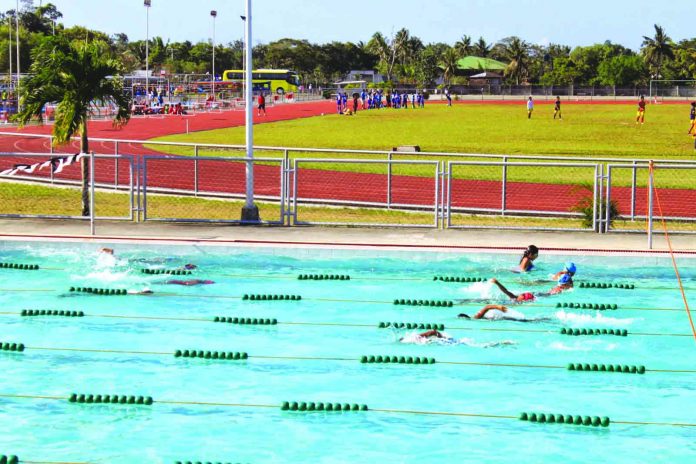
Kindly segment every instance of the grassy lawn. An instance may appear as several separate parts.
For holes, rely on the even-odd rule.
[[[692,137],[688,136],[688,105],[649,105],[647,113],[647,123],[642,126],[635,124],[635,104],[564,105],[564,120],[552,119],[552,105],[538,105],[532,120],[527,120],[524,104],[469,104],[455,106],[431,105],[422,110],[376,110],[360,112],[354,117],[332,115],[256,125],[255,130],[255,145],[309,148],[329,147],[341,149],[387,150],[399,145],[419,145],[423,151],[496,154],[517,155],[571,156],[584,158],[601,157],[632,159],[655,159],[696,160]],[[575,183],[578,175],[592,180],[592,173],[550,167],[544,169],[517,167],[509,171],[511,181],[563,183]],[[155,140],[195,143],[244,144],[244,127],[232,128],[163,137]],[[453,177],[487,180],[500,180],[500,167],[459,167]],[[675,175],[664,175],[660,186],[690,188],[696,185],[696,172],[674,171]],[[384,173],[384,166],[319,163],[303,166],[307,168]],[[343,155],[336,153],[310,153],[293,150],[291,157],[385,159],[385,155],[369,156]],[[401,166],[396,168],[404,175],[431,176],[432,168]],[[200,156],[238,156],[239,152],[215,149],[200,149]],[[172,154],[191,155],[191,148],[149,146],[154,149]],[[615,172],[616,185],[630,185],[630,170]],[[398,155],[394,159],[428,159],[427,157]],[[283,156],[278,152],[258,152],[257,156]]]
[[[0,214],[50,215],[59,216],[78,216],[80,212],[80,188],[53,187],[18,183],[0,182]],[[302,205],[298,206],[298,221],[321,223],[416,225],[434,225],[433,213],[365,208]],[[238,219],[243,205],[242,200],[211,199],[149,194],[148,199],[148,217],[153,218],[168,218],[225,220]],[[465,225],[472,226],[556,228],[583,228],[581,219],[543,218],[453,214],[452,224],[458,226]],[[104,217],[126,217],[129,213],[130,198],[124,193],[96,191],[96,215]],[[279,203],[258,202],[261,219],[268,221],[279,221]],[[634,221],[616,221],[613,226],[618,229],[639,230],[645,231],[645,220]],[[696,224],[670,222],[670,230],[696,231]]]

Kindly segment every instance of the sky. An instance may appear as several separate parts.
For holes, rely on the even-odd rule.
[[[696,36],[696,30],[692,27],[693,0],[584,0],[578,1],[556,0],[253,0],[253,44],[264,43],[286,37],[308,40],[315,43],[338,41],[367,42],[377,30],[388,36],[404,26],[426,43],[441,42],[452,44],[465,34],[477,39],[481,35],[489,43],[515,34],[534,44],[558,43],[572,46],[593,44],[610,40],[636,50],[640,48],[643,35],[654,35],[653,24],[661,24],[675,41]],[[165,40],[195,42],[212,38],[211,10],[217,10],[216,29],[216,43],[226,43],[243,38],[243,23],[239,16],[244,14],[246,0],[151,0],[149,36],[161,36]],[[67,26],[80,25],[109,33],[125,32],[131,40],[146,39],[146,14],[143,0],[50,0],[64,14],[62,21]],[[15,0],[0,0],[3,11],[15,7]],[[37,7],[42,0],[33,0]]]

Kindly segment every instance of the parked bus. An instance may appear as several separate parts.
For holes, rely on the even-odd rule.
[[[296,92],[299,84],[299,78],[296,72],[288,70],[272,69],[261,69],[252,71],[252,84],[255,91],[262,90],[279,94],[292,93]],[[227,70],[223,72],[223,82],[234,82],[243,83],[244,79],[244,72],[241,70]]]

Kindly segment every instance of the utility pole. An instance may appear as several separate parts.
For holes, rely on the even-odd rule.
[[[254,203],[254,179],[253,148],[253,97],[252,74],[252,7],[251,0],[246,0],[245,44],[246,56],[245,80],[246,84],[245,92],[246,108],[246,196],[245,205],[242,210],[242,221],[249,223],[257,223],[260,221],[258,208]]]

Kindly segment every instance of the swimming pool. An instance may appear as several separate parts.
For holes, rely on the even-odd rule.
[[[572,256],[578,267],[575,290],[515,308],[529,317],[545,317],[551,320],[532,323],[463,320],[456,317],[460,312],[474,313],[483,304],[466,300],[484,298],[504,302],[488,282],[446,282],[436,277],[497,278],[515,291],[549,289],[548,278],[569,256],[541,254],[536,271],[526,276],[510,273],[518,255],[343,249],[1,242],[0,263],[39,264],[40,270],[1,269],[0,316],[0,370],[5,374],[0,393],[0,454],[15,455],[26,461],[106,462],[110,463],[241,462],[247,463],[430,462],[445,460],[485,462],[604,461],[632,463],[656,456],[660,462],[693,462],[696,457],[696,427],[633,423],[690,424],[696,402],[694,343],[668,258],[645,256]],[[520,421],[522,412],[557,416],[610,417],[609,427]],[[424,330],[441,324],[453,343],[402,343],[398,339]],[[681,258],[680,269],[689,296],[696,294],[696,261]],[[100,295],[69,291],[79,289],[152,289],[153,295]],[[564,335],[562,328],[627,330],[628,335]],[[609,368],[628,366],[629,373],[569,371],[568,363]],[[189,275],[145,274],[143,270],[176,270],[188,262],[199,266]],[[169,279],[211,279],[213,285],[185,286],[163,284]],[[394,305],[402,299],[454,303],[453,307]],[[634,284],[636,289],[579,288],[580,283]],[[424,324],[421,329],[378,328],[392,322]],[[617,305],[619,309],[599,311],[582,309],[582,303]],[[75,317],[27,312],[21,310],[76,311]],[[290,409],[331,407],[332,411],[284,411],[283,402]],[[101,245],[115,248],[115,257],[97,253]],[[631,366],[647,368],[645,374],[630,373]],[[580,309],[555,306],[565,303],[580,304]]]

